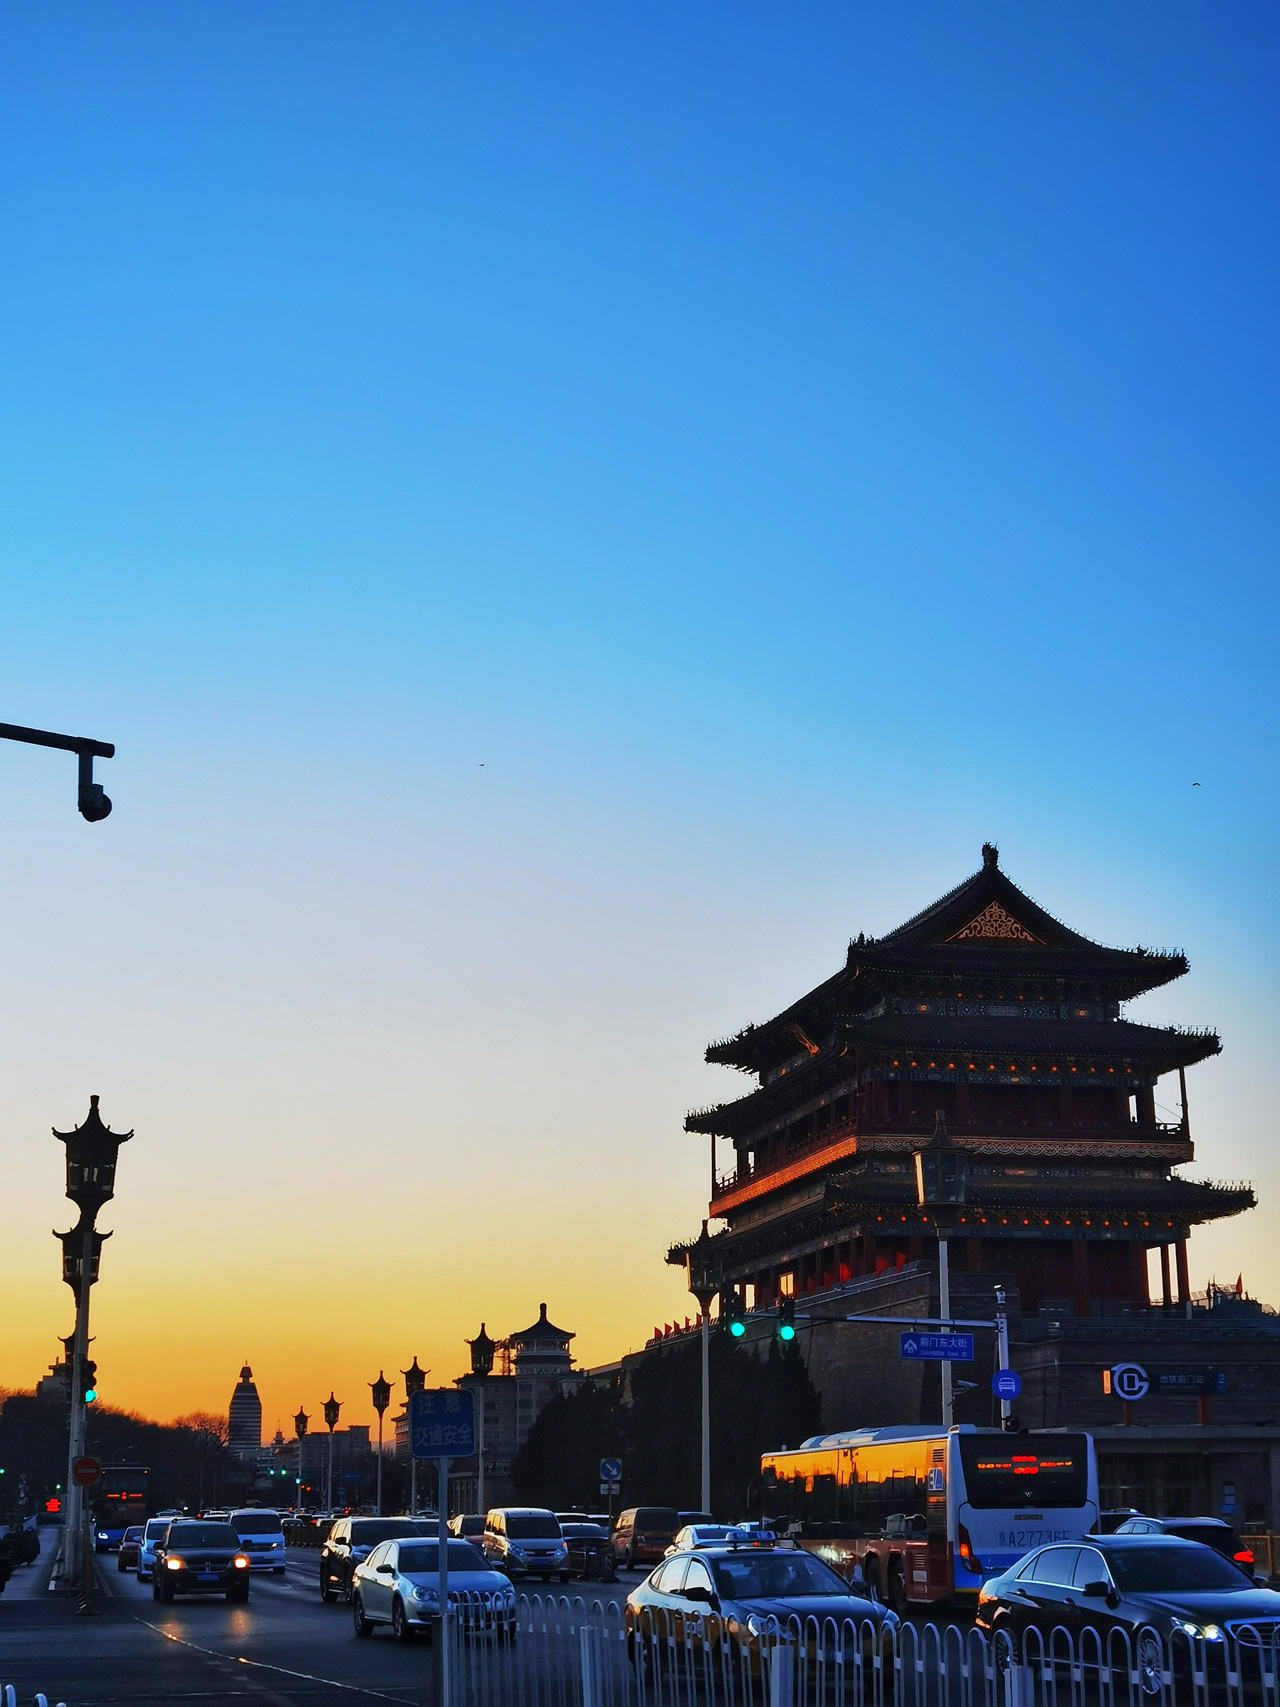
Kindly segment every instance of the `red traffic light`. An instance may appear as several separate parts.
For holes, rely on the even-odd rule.
[[[55,1496],[45,1501],[44,1509],[48,1513],[59,1513],[61,1510],[61,1500]]]

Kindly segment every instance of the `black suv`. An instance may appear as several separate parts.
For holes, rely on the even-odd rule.
[[[241,1548],[239,1536],[230,1524],[195,1520],[187,1521],[175,1520],[156,1547],[153,1581],[153,1598],[169,1604],[177,1594],[224,1594],[229,1601],[247,1602],[249,1597],[250,1561]]]
[[[321,1549],[319,1561],[319,1587],[322,1600],[330,1604],[340,1592],[347,1603],[351,1601],[354,1570],[378,1544],[386,1540],[423,1536],[429,1533],[427,1524],[411,1518],[376,1518],[355,1517],[337,1519]]]
[[[1156,1518],[1135,1514],[1116,1529],[1116,1534],[1143,1535],[1164,1534],[1210,1546],[1216,1551],[1251,1571],[1255,1561],[1252,1550],[1233,1527],[1224,1521],[1210,1517]]]

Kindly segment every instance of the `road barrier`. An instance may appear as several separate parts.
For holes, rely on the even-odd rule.
[[[1050,1635],[987,1634],[971,1626],[903,1623],[881,1626],[871,1617],[862,1620],[750,1618],[746,1627],[695,1609],[653,1616],[629,1628],[619,1601],[521,1593],[512,1642],[474,1625],[451,1633],[452,1707],[1245,1707],[1280,1707],[1280,1625],[1233,1624],[1215,1638],[1179,1635],[1168,1641],[1153,1630],[1054,1629]]]
[[[3,1707],[18,1707],[18,1698],[15,1687],[8,1683],[3,1689]],[[37,1693],[34,1697],[34,1707],[48,1707],[47,1697],[42,1693]],[[66,1703],[58,1702],[55,1707],[66,1707]]]

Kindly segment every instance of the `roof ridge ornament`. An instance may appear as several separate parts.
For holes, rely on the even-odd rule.
[[[999,851],[998,846],[989,842],[984,842],[981,849],[984,869],[994,869],[998,868]]]

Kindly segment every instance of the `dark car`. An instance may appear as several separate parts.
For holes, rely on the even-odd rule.
[[[1206,1517],[1174,1518],[1154,1518],[1135,1514],[1123,1522],[1114,1532],[1120,1534],[1147,1535],[1164,1534],[1207,1545],[1251,1572],[1255,1561],[1253,1551],[1233,1527],[1222,1520]]]
[[[610,1581],[617,1580],[609,1534],[602,1526],[582,1520],[561,1519],[561,1531],[568,1548],[568,1567],[570,1576],[596,1581]]]
[[[342,1517],[335,1521],[321,1549],[319,1559],[319,1584],[322,1601],[331,1604],[339,1594],[349,1603],[352,1597],[352,1586],[355,1567],[363,1561],[376,1546],[385,1540],[420,1537],[429,1534],[429,1526],[421,1520],[410,1518],[382,1518]]]
[[[10,1572],[15,1568],[34,1562],[40,1556],[40,1540],[37,1532],[24,1526],[16,1526],[0,1537],[0,1555],[8,1565]]]
[[[708,1546],[666,1558],[628,1596],[624,1615],[628,1656],[639,1671],[648,1672],[673,1657],[706,1653],[736,1676],[743,1651],[753,1674],[759,1675],[763,1650],[798,1623],[807,1640],[815,1630],[851,1625],[865,1637],[889,1637],[899,1622],[895,1613],[843,1579],[822,1560],[800,1549],[765,1546],[738,1547]],[[727,1643],[734,1651],[720,1653]]]
[[[680,1514],[675,1508],[639,1507],[625,1510],[619,1514],[611,1537],[612,1557],[615,1565],[630,1569],[639,1564],[652,1564],[664,1557],[667,1548],[682,1524]]]
[[[976,1623],[989,1634],[1002,1630],[1015,1639],[1031,1629],[1048,1641],[1053,1631],[1062,1630],[1076,1640],[1088,1627],[1100,1633],[1104,1651],[1109,1632],[1119,1632],[1137,1641],[1137,1663],[1147,1693],[1159,1688],[1163,1662],[1160,1637],[1219,1642],[1238,1625],[1259,1626],[1268,1644],[1280,1625],[1280,1594],[1258,1586],[1244,1568],[1202,1544],[1164,1535],[1123,1535],[1118,1533],[1072,1545],[1054,1545],[1036,1549],[1006,1573],[985,1582],[979,1594]]]
[[[117,1569],[120,1574],[137,1568],[143,1530],[143,1526],[132,1526],[126,1529],[120,1545],[117,1561]]]
[[[1097,1525],[1098,1533],[1106,1535],[1116,1532],[1121,1526],[1132,1518],[1144,1515],[1135,1508],[1111,1508],[1100,1511]]]
[[[230,1524],[200,1520],[174,1520],[155,1550],[153,1598],[168,1604],[178,1594],[224,1594],[229,1601],[246,1602],[250,1594],[250,1561],[241,1548],[239,1537]]]

